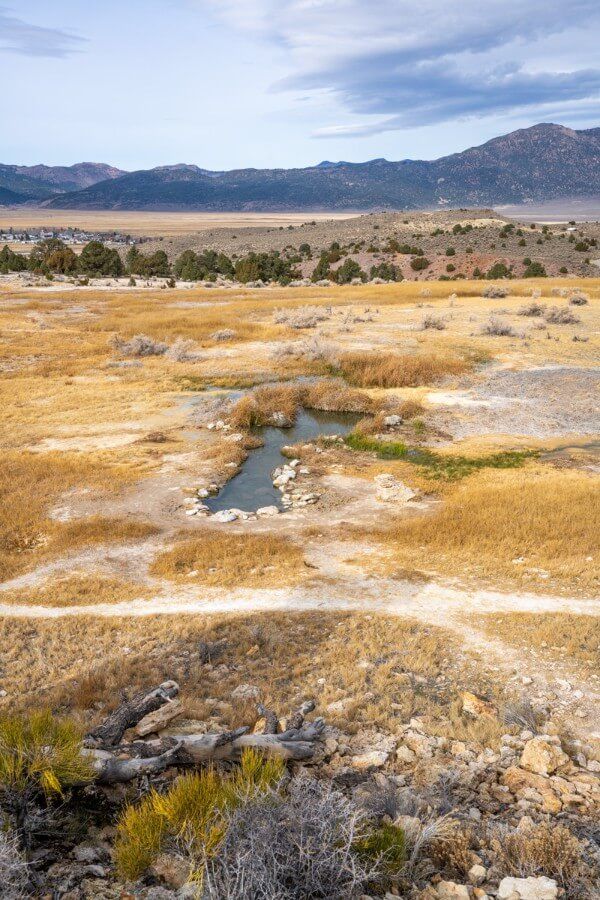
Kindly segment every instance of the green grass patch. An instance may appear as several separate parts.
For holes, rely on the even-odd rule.
[[[458,480],[469,475],[475,471],[487,468],[505,469],[521,467],[528,459],[539,457],[539,452],[534,450],[512,451],[503,451],[482,456],[467,456],[451,454],[441,454],[428,449],[411,447],[402,442],[393,442],[381,441],[352,431],[345,439],[346,444],[353,450],[374,452],[379,459],[398,459],[413,463],[425,469],[428,475],[433,478],[448,480]]]

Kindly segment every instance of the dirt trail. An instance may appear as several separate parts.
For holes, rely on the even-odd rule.
[[[575,667],[564,661],[553,661],[493,638],[466,620],[469,615],[502,612],[565,612],[600,615],[600,605],[595,599],[566,600],[562,597],[523,593],[505,593],[489,590],[470,590],[448,583],[417,583],[365,576],[340,560],[339,547],[330,545],[312,556],[322,575],[296,588],[224,590],[193,585],[149,584],[148,598],[124,603],[55,608],[39,606],[0,604],[0,616],[54,619],[76,615],[108,617],[152,616],[165,614],[190,615],[242,614],[275,611],[356,611],[417,618],[425,624],[446,627],[456,632],[465,650],[479,655],[486,669],[503,673],[504,679],[520,687],[523,678],[533,679],[527,688],[528,696],[548,700],[569,724],[574,734],[586,739],[600,738],[600,679],[592,675],[589,681],[583,680]],[[135,566],[136,557],[134,553],[129,562]]]

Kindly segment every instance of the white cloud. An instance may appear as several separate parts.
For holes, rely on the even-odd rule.
[[[451,5],[445,0],[239,0],[200,0],[201,4],[230,25],[285,48],[291,74],[274,86],[276,90],[332,92],[350,114],[369,117],[352,125],[332,125],[318,131],[318,136],[351,136],[469,117],[481,117],[507,112],[542,111],[547,104],[565,104],[586,101],[600,107],[600,70],[596,62],[600,25],[600,3],[596,0],[466,0]],[[551,48],[561,45],[561,64],[554,64]]]

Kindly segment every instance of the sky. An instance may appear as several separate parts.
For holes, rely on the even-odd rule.
[[[499,134],[540,122],[555,122],[576,128],[600,126],[600,0],[324,0],[0,0],[0,163],[67,165],[80,161],[106,162],[128,170],[185,162],[216,170],[246,167],[288,167],[312,165],[324,159],[359,161],[379,157],[432,159],[479,144]]]

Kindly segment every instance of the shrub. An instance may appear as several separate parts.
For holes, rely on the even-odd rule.
[[[377,278],[387,281],[397,282],[403,280],[403,276],[399,267],[387,262],[383,262],[378,265],[371,267],[370,274],[370,280]]]
[[[510,271],[508,267],[503,263],[497,262],[490,268],[486,274],[486,278],[491,280],[501,278],[506,278],[510,276]]]
[[[493,316],[481,327],[481,334],[492,336],[515,336],[516,333],[512,326],[507,321],[503,320],[498,317]]]
[[[411,259],[410,264],[411,268],[415,271],[422,271],[430,266],[430,262],[425,256],[415,257],[416,258]]]
[[[248,749],[243,752],[240,765],[229,776],[220,774],[212,768],[182,776],[163,795],[153,789],[140,803],[127,806],[119,819],[115,847],[115,858],[117,869],[122,877],[132,879],[139,877],[153,863],[167,843],[185,855],[190,861],[190,870],[203,865],[214,854],[226,834],[226,814],[242,804],[247,803],[279,785],[284,773],[284,763],[277,759],[265,759],[256,751]]]
[[[109,346],[122,356],[135,357],[143,357],[164,355],[169,348],[167,344],[161,341],[157,341],[146,335],[140,334],[133,336],[130,340],[126,340],[115,335],[109,339]]]
[[[585,888],[591,888],[592,874],[584,859],[583,846],[577,838],[566,826],[549,823],[542,823],[522,829],[505,828],[498,826],[492,836],[491,847],[496,857],[496,864],[503,874],[516,877],[545,876],[555,879],[570,899],[597,896]]]
[[[179,338],[169,347],[167,349],[164,355],[169,359],[180,362],[186,361],[194,358],[192,351],[195,345],[193,340],[181,338]]]
[[[327,307],[317,306],[306,306],[290,309],[279,309],[275,311],[274,316],[275,323],[285,325],[294,329],[315,328],[317,324],[330,318],[331,313],[331,309]]]
[[[373,830],[355,844],[355,849],[365,862],[377,865],[390,877],[396,877],[405,863],[407,855],[406,848],[406,841],[404,831],[399,826],[384,823]]]
[[[446,324],[443,318],[432,313],[428,313],[423,318],[421,325],[423,330],[437,330],[441,331],[446,329]]]
[[[24,849],[28,850],[35,813],[35,807],[38,796],[62,796],[64,792],[75,785],[90,781],[94,774],[92,762],[82,754],[81,731],[73,721],[56,719],[50,711],[40,711],[27,716],[3,716],[0,720],[0,791],[3,801],[2,806],[12,816],[18,837]]]
[[[27,862],[18,845],[18,841],[15,835],[3,829],[0,833],[0,883],[2,887],[2,897],[6,900],[21,900],[30,895],[28,889],[29,883]]]
[[[322,782],[307,778],[298,778],[291,782],[288,796],[284,799],[271,795],[266,802],[253,802],[237,808],[229,817],[226,835],[218,850],[207,863],[204,884],[204,900],[237,900],[240,896],[265,900],[298,900],[302,897],[314,900],[348,900],[359,895],[379,874],[377,859],[365,865],[354,848],[365,832],[365,822],[362,814],[341,794]]]
[[[546,305],[535,301],[522,306],[517,310],[517,314],[521,316],[529,317],[542,316],[546,310]]]
[[[523,278],[546,277],[546,271],[544,267],[541,263],[537,262],[532,262],[530,261],[523,273]]]
[[[566,324],[577,324],[581,321],[579,317],[567,307],[552,306],[545,312],[545,318],[548,323],[565,325]]]
[[[339,284],[349,284],[355,279],[359,279],[362,281],[366,281],[367,277],[365,273],[354,259],[348,258],[344,262],[338,269],[331,273],[330,277],[334,279]]]
[[[509,289],[505,287],[496,285],[491,285],[483,289],[482,296],[489,299],[496,299],[505,298],[509,293]]]
[[[577,306],[582,306],[587,305],[589,301],[589,297],[585,294],[581,292],[572,294],[569,298],[569,304]]]

